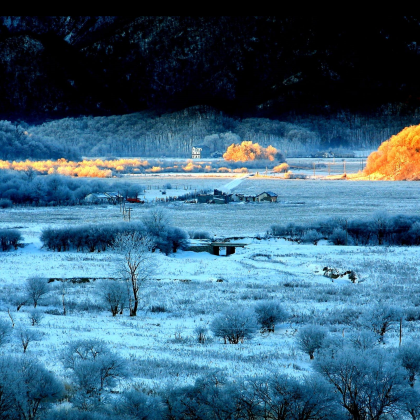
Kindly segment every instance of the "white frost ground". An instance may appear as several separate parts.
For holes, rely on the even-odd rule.
[[[223,369],[229,376],[255,375],[274,370],[298,374],[311,369],[309,358],[297,349],[294,338],[298,328],[313,316],[326,321],[331,333],[340,336],[348,334],[352,327],[327,323],[336,315],[347,309],[367,309],[379,299],[404,308],[417,308],[420,283],[418,269],[419,247],[337,247],[324,243],[313,245],[301,245],[283,240],[260,240],[247,238],[248,245],[229,257],[184,251],[168,256],[156,254],[156,272],[141,291],[142,307],[136,319],[125,314],[113,318],[110,312],[100,307],[99,291],[104,278],[115,277],[116,259],[111,251],[98,253],[72,252],[55,253],[42,249],[39,236],[43,227],[70,225],[83,222],[99,223],[122,220],[115,206],[106,206],[100,211],[93,207],[83,211],[81,221],[78,208],[19,209],[1,211],[0,227],[20,227],[26,245],[17,251],[0,252],[0,319],[9,320],[8,309],[15,323],[39,331],[41,340],[29,344],[28,353],[36,356],[59,375],[66,377],[59,356],[70,341],[82,338],[101,338],[131,363],[133,380],[154,387],[162,386],[167,380],[184,385],[215,368]],[[258,334],[254,339],[238,345],[224,345],[220,340],[210,337],[205,345],[197,343],[194,331],[196,326],[207,326],[217,313],[227,308],[252,308],[255,303],[266,299],[275,299],[281,302],[291,315],[289,322],[277,326],[275,334]],[[22,291],[26,279],[32,276],[67,279],[66,305],[77,304],[66,316],[46,314],[40,326],[31,327],[28,319],[29,305],[17,311],[14,296]],[[41,310],[62,310],[61,297],[57,289],[59,282],[54,281],[50,292],[40,305]],[[334,267],[342,271],[355,270],[360,281],[354,285],[346,276],[333,281],[323,276],[324,266]],[[419,321],[404,323],[404,339],[419,334]],[[1,349],[4,353],[22,353],[22,347],[16,337]],[[175,217],[175,226],[188,227],[188,207]],[[222,206],[219,211],[231,221],[238,217],[236,207]],[[264,207],[252,206],[248,208],[257,217],[261,217],[261,209],[282,209],[284,204],[268,205]],[[387,333],[387,347],[398,346],[398,331]],[[238,222],[229,233],[249,234],[250,227]],[[296,207],[289,215],[289,221],[299,222],[300,216]],[[73,284],[68,279],[89,278],[87,283]],[[166,312],[150,312],[151,306],[164,306]],[[214,207],[200,207],[214,213],[214,219],[221,217]],[[384,184],[372,183],[372,187],[384,191]],[[305,201],[310,204],[309,192],[305,189]],[[404,183],[403,188],[415,188],[414,184]],[[218,220],[206,219],[207,227]],[[402,201],[410,205],[418,198]],[[299,189],[302,184],[286,184]],[[246,181],[252,190],[254,183]],[[193,214],[200,214],[196,206]],[[389,194],[385,199],[393,200]],[[297,194],[292,200],[299,200]],[[110,217],[111,209],[115,218]]]
[[[307,357],[296,349],[294,338],[298,325],[294,321],[277,327],[275,334],[263,335],[239,345],[224,345],[217,338],[204,345],[198,344],[194,337],[194,328],[199,325],[208,325],[217,313],[229,307],[250,308],[261,299],[277,298],[291,314],[304,316],[314,311],[333,311],[351,303],[344,297],[342,301],[328,303],[312,300],[304,288],[284,286],[290,283],[311,285],[314,289],[313,293],[319,293],[318,287],[334,288],[338,292],[344,287],[363,290],[367,287],[376,287],[383,282],[384,271],[381,265],[388,264],[387,270],[392,272],[397,267],[404,267],[409,278],[400,279],[406,287],[419,282],[417,268],[418,248],[383,248],[335,247],[327,244],[313,245],[300,245],[282,240],[251,240],[249,245],[228,257],[183,251],[171,256],[157,255],[157,271],[142,291],[142,309],[137,318],[131,318],[126,314],[113,318],[109,312],[95,308],[88,310],[96,302],[102,279],[83,284],[69,284],[67,299],[86,303],[87,310],[73,310],[66,316],[46,315],[39,327],[29,327],[42,332],[42,340],[30,344],[28,352],[42,359],[50,369],[64,375],[59,359],[62,350],[70,341],[82,338],[99,338],[108,342],[113,349],[132,361],[135,368],[135,379],[151,386],[160,386],[166,380],[188,383],[211,368],[222,368],[230,375],[259,374],[275,369],[298,373],[309,368]],[[1,319],[9,319],[6,310],[10,309],[16,324],[29,325],[27,314],[29,307],[23,307],[18,313],[7,295],[20,290],[27,278],[35,275],[50,278],[71,278],[75,277],[102,278],[115,276],[114,256],[111,252],[97,253],[79,253],[75,252],[55,253],[40,249],[40,243],[32,234],[25,236],[26,247],[20,250],[0,254],[0,279],[2,290]],[[323,266],[331,266],[343,271],[354,269],[359,273],[362,284],[353,284],[345,277],[334,281],[321,275]],[[53,291],[41,305],[41,309],[60,308],[60,295]],[[4,351],[20,353],[22,349],[18,341],[6,345]],[[168,312],[154,313],[147,310],[154,305],[164,306]],[[390,342],[395,345],[396,335]],[[366,304],[372,299],[367,295]]]

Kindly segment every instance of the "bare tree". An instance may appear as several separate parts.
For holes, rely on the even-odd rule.
[[[6,343],[10,340],[10,336],[12,331],[12,328],[10,324],[4,320],[0,319],[0,346]]]
[[[385,333],[395,328],[396,324],[401,318],[402,314],[400,308],[381,302],[375,304],[370,306],[359,319],[359,323],[363,326],[371,329],[378,337],[378,342],[384,345],[385,339]]]
[[[114,243],[114,249],[120,254],[120,258],[118,262],[118,271],[123,279],[126,281],[128,292],[128,299],[130,316],[136,316],[139,303],[139,289],[150,277],[153,274],[155,266],[154,257],[152,251],[154,243],[150,236],[137,232],[118,234]]]
[[[34,308],[28,313],[28,317],[30,321],[32,326],[39,325],[44,317],[45,314],[40,310],[38,308]]]
[[[127,291],[125,285],[121,281],[108,280],[105,284],[101,284],[99,292],[104,302],[109,306],[112,316],[116,316],[118,313],[122,314],[127,301]]]
[[[142,219],[142,221],[146,227],[148,231],[153,235],[159,236],[160,233],[168,227],[169,227],[171,223],[171,219],[166,209],[160,207],[156,207],[149,210],[146,215]]]
[[[59,283],[58,289],[62,299],[63,313],[64,316],[68,315],[67,314],[66,303],[65,299],[66,295],[68,292],[68,286],[63,278],[63,281]]]
[[[32,330],[22,327],[20,327],[17,332],[18,338],[21,343],[23,348],[23,352],[26,353],[28,347],[30,342],[35,341],[39,341],[40,337],[37,331]]]
[[[64,367],[72,371],[75,384],[75,392],[72,403],[81,410],[89,410],[97,408],[102,402],[102,393],[113,388],[119,380],[130,377],[127,361],[111,351],[107,344],[101,340],[91,339],[85,340],[81,339],[70,343],[64,351],[62,357]]]
[[[404,373],[402,369],[394,359],[387,356],[386,352],[377,350],[357,351],[353,349],[344,348],[332,356],[322,355],[315,365],[315,369],[334,387],[341,406],[348,412],[350,419],[384,419],[388,413],[392,416],[395,412],[398,404],[403,401],[404,396],[408,390],[404,382]]]
[[[99,356],[103,356],[111,354],[111,351],[108,346],[104,341],[95,339],[81,339],[72,342],[69,344],[63,353],[62,359],[65,368],[69,368],[74,370],[76,362],[79,360],[95,360]]]
[[[324,346],[325,342],[328,332],[324,327],[316,325],[307,325],[299,330],[296,339],[297,345],[300,350],[306,353],[310,356],[310,359],[314,359],[314,355],[315,351],[320,350]]]
[[[62,383],[38,361],[34,358],[28,356],[20,357],[3,355],[0,359],[0,418],[5,419],[34,419],[45,418],[46,412],[52,405],[63,397],[64,393],[64,387]]]
[[[44,295],[50,291],[48,285],[47,280],[39,277],[32,277],[27,279],[26,284],[26,293],[28,300],[32,301],[35,309],[37,305],[40,298]]]

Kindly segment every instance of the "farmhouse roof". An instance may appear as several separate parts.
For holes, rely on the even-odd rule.
[[[273,197],[277,197],[278,196],[277,194],[273,192],[272,192],[267,191],[263,192],[259,194],[258,195],[258,196],[264,194],[264,193],[268,195],[269,196]]]
[[[122,195],[116,192],[105,192],[105,195],[109,197],[115,198],[119,198],[123,196]]]
[[[109,196],[103,193],[91,193],[86,196],[87,197],[94,197],[100,199],[108,199],[109,197]]]

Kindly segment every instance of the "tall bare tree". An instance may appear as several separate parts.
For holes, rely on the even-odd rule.
[[[146,234],[142,233],[134,232],[121,234],[117,235],[114,244],[114,248],[120,256],[117,265],[117,271],[126,282],[127,285],[130,316],[136,316],[139,304],[139,292],[140,288],[151,276],[155,269],[155,259],[152,251],[154,244],[153,240]]]

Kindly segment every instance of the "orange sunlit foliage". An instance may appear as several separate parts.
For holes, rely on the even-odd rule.
[[[217,163],[213,166],[204,161],[188,160],[186,164],[179,162],[173,162],[165,164],[159,161],[150,163],[146,160],[132,159],[105,160],[97,159],[78,161],[68,161],[65,159],[59,159],[55,161],[50,160],[42,161],[32,161],[28,160],[19,162],[13,161],[4,161],[0,160],[0,169],[23,171],[28,171],[32,170],[40,174],[57,174],[76,177],[97,177],[102,178],[111,177],[117,172],[121,173],[125,172],[130,173],[154,173],[175,172],[179,173],[204,172],[208,173],[213,172],[224,172],[245,173],[250,170],[245,167],[230,169],[226,167],[219,167],[220,163]],[[245,155],[254,159],[270,158],[272,161],[277,150],[270,146],[265,149],[256,144],[249,142],[243,142],[239,147],[243,156]]]
[[[161,172],[163,169],[159,166],[153,166],[152,168],[148,169],[146,169],[146,172],[154,172],[152,173]]]
[[[201,170],[202,168],[202,166],[201,165],[197,165],[192,162],[193,161],[188,161],[187,165],[183,166],[182,169],[187,172],[191,172],[195,170]]]
[[[276,149],[270,145],[266,148],[262,147],[257,143],[253,143],[250,141],[244,141],[240,144],[233,144],[229,146],[225,154],[223,154],[223,158],[228,161],[252,161],[258,159],[267,159],[271,161],[275,160],[275,154],[277,153],[277,149]]]
[[[283,163],[279,165],[278,165],[273,168],[273,172],[278,173],[285,172],[289,169],[289,165],[287,163]]]
[[[420,125],[405,128],[400,132],[381,144],[378,150],[369,155],[366,166],[364,170],[364,175],[369,175],[370,179],[393,180],[420,180]]]
[[[56,161],[29,161],[29,160],[18,162],[0,161],[0,169],[9,169],[21,171],[27,171],[32,169],[42,174],[59,174],[71,176],[86,177],[99,177],[103,178],[112,176],[112,170],[123,171],[127,168],[134,168],[145,167],[150,164],[146,161],[142,161],[138,159],[100,160],[102,159],[90,160],[84,160],[80,162],[67,161],[66,159],[59,159]]]

